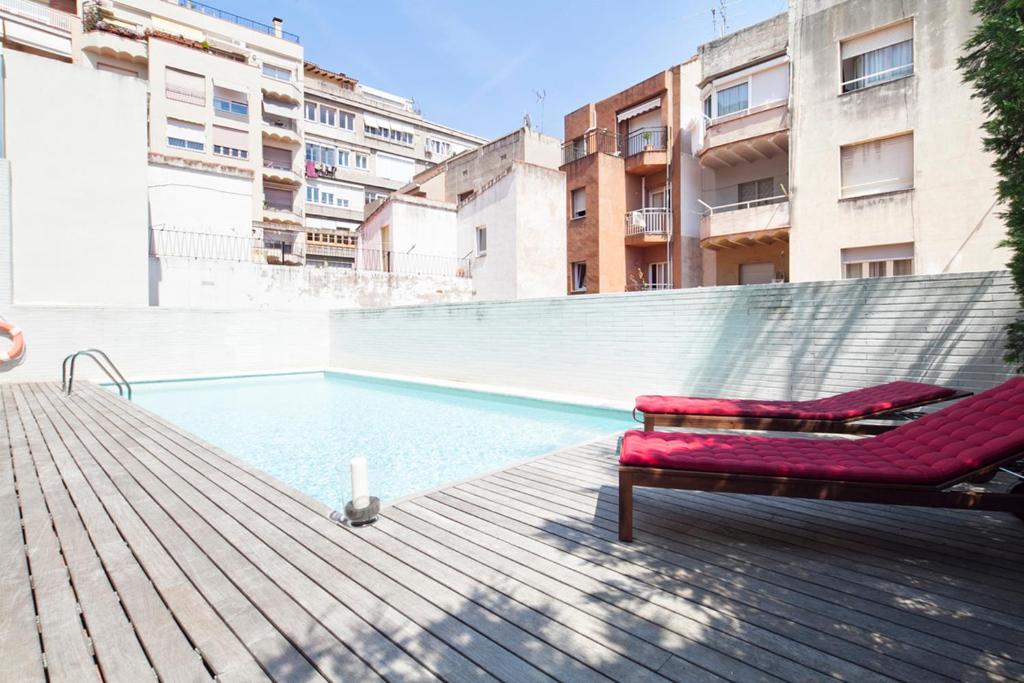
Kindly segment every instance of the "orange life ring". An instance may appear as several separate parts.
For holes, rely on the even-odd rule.
[[[0,331],[7,333],[11,337],[12,343],[9,349],[5,352],[0,352],[0,364],[16,359],[21,355],[24,349],[24,344],[23,333],[21,329],[12,323],[5,321],[0,321]]]

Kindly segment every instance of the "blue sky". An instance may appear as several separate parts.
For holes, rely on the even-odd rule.
[[[268,24],[272,16],[283,17],[286,30],[299,34],[308,60],[355,77],[365,84],[416,99],[426,118],[492,139],[519,126],[524,113],[529,112],[534,126],[561,139],[563,115],[590,101],[605,97],[691,56],[697,45],[714,37],[710,7],[718,7],[720,0],[641,0],[609,2],[600,0],[365,0],[205,0],[207,4]],[[785,10],[786,0],[723,0],[730,29],[738,29]],[[534,91],[546,93],[543,112]]]

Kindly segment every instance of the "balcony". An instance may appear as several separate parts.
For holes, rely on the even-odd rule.
[[[705,119],[702,141],[698,150],[701,164],[710,168],[723,168],[788,154],[790,117],[787,101],[779,101],[740,111],[711,120]]]
[[[663,244],[667,242],[669,233],[671,229],[671,211],[667,208],[656,207],[652,208],[643,208],[627,212],[625,216],[625,243],[629,246],[643,246],[651,244]]]
[[[148,60],[148,44],[144,36],[144,32],[139,26],[137,35],[125,28],[117,27],[87,31],[82,34],[81,41],[82,50],[103,57],[140,64],[145,64]]]
[[[702,247],[713,251],[785,243],[789,242],[790,217],[788,195],[779,195],[755,200],[715,206],[705,205],[707,211],[701,220],[700,231],[700,242]]]
[[[668,131],[667,127],[645,127],[630,132],[621,141],[621,153],[625,160],[625,172],[640,175],[645,175],[665,169],[667,163]]]
[[[297,145],[301,143],[301,138],[298,132],[298,125],[296,121],[284,118],[276,118],[264,116],[263,118],[262,135],[265,140],[283,143],[290,145]]]
[[[588,131],[578,138],[562,143],[562,167],[596,153],[601,153],[618,156],[619,152],[616,135],[605,129],[597,129]]]
[[[301,211],[296,210],[294,206],[286,202],[276,201],[264,201],[263,210],[263,217],[264,221],[274,224],[284,224],[297,226],[294,229],[301,227],[302,221],[302,216]]]
[[[277,183],[296,186],[301,185],[302,180],[300,174],[294,170],[292,166],[283,162],[264,159],[263,166],[263,175],[264,179]]]
[[[72,53],[71,35],[73,24],[79,20],[75,15],[49,8],[44,4],[27,0],[0,0],[0,17],[3,27],[3,37],[6,42],[14,43],[28,47],[50,56],[70,61]]]

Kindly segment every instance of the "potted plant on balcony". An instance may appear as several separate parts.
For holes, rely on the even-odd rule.
[[[641,136],[643,143],[643,151],[647,152],[653,150],[652,140],[653,136],[651,131],[644,131]]]

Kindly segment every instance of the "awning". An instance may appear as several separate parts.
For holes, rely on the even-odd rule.
[[[390,130],[394,130],[411,134],[415,134],[414,129],[410,126],[403,123],[398,122],[394,121],[389,121]]]
[[[390,129],[389,124],[390,122],[385,119],[369,114],[364,114],[364,124],[369,127]]]
[[[617,115],[617,121],[620,122],[627,120],[641,114],[660,107],[662,98],[658,97],[633,107],[622,112]]]
[[[269,114],[275,115],[291,119],[297,119],[299,115],[299,108],[296,106],[288,106],[284,104],[276,102],[272,100],[264,99],[263,101],[264,111]]]

